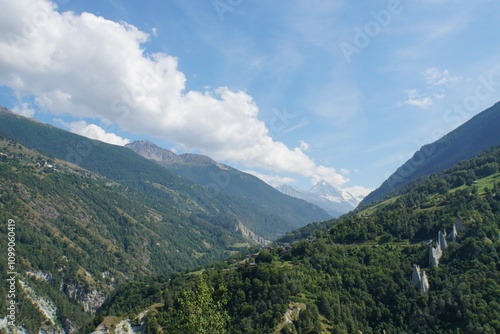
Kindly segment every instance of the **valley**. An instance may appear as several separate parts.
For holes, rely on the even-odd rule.
[[[17,316],[20,332],[101,333],[111,332],[176,333],[202,332],[208,328],[219,333],[379,333],[384,332],[445,333],[449,331],[494,332],[500,329],[497,319],[499,314],[500,186],[500,148],[494,147],[443,170],[406,183],[376,203],[358,206],[354,196],[340,192],[322,180],[308,192],[282,187],[279,191],[252,176],[200,155],[177,155],[148,142],[138,142],[125,149],[86,139],[3,111],[0,115],[0,219],[16,221],[16,252],[18,267],[16,288]],[[458,219],[463,226],[453,242],[449,241],[433,266],[428,257],[440,230],[450,231]],[[322,209],[303,200],[312,196],[311,202],[349,203],[349,212],[333,219]],[[424,288],[414,287],[414,267],[425,273]],[[219,179],[217,191],[209,183]],[[8,309],[4,299],[2,309]]]
[[[0,0],[0,251],[0,334],[500,334],[500,1],[255,1],[233,0],[193,1],[144,1]]]
[[[371,209],[355,211],[309,231],[306,239],[299,229],[295,240],[292,233],[256,254],[243,259],[236,258],[221,265],[164,284],[161,289],[168,291],[168,297],[150,295],[150,303],[158,302],[162,305],[144,321],[144,329],[153,321],[154,329],[172,330],[192,326],[182,318],[183,306],[177,302],[180,294],[192,291],[195,300],[200,284],[212,284],[214,299],[221,298],[227,306],[218,310],[230,316],[230,320],[223,322],[230,333],[274,333],[297,332],[316,333],[391,332],[440,333],[459,330],[466,332],[496,332],[498,324],[494,313],[498,312],[499,284],[498,252],[500,245],[500,174],[498,170],[479,179],[469,187],[451,187],[446,192],[434,186],[443,182],[451,182],[465,171],[478,172],[485,161],[500,161],[500,150],[497,148],[446,171],[421,180],[396,197],[388,200]],[[429,239],[435,239],[437,232],[445,228],[448,232],[459,217],[466,229],[460,232],[455,243],[450,241],[438,267],[429,265]],[[136,299],[127,286],[106,306],[113,314],[119,309],[135,314],[134,308],[140,310],[148,305],[136,306],[131,301]],[[415,263],[426,271],[430,291],[422,293],[412,285],[412,268]]]

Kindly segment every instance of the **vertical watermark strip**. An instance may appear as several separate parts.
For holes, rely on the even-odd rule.
[[[16,257],[16,223],[13,219],[9,219],[7,227],[8,232],[7,235],[8,239],[7,256],[7,283],[8,287],[7,291],[7,325],[10,326],[15,327],[15,323],[17,311],[16,300],[16,278],[17,274]]]

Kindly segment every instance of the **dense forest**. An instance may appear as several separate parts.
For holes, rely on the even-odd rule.
[[[169,274],[190,269],[222,259],[245,246],[244,240],[234,233],[234,217],[227,216],[205,217],[181,210],[171,202],[150,196],[63,161],[48,157],[10,140],[0,139],[0,218],[6,231],[8,219],[16,220],[16,250],[19,279],[35,290],[40,297],[49,298],[58,310],[55,320],[61,327],[66,327],[69,320],[76,329],[91,321],[91,315],[118,283],[150,275]],[[28,302],[27,294],[21,293],[24,297],[18,318],[32,332],[38,331],[43,317],[33,302]],[[5,316],[7,299],[1,299],[1,315]],[[2,277],[7,273],[5,261],[0,261]],[[7,238],[1,238],[0,247],[7,249]],[[6,296],[6,286],[1,284],[0,293]],[[209,224],[210,219],[216,221],[213,225]],[[18,291],[26,291],[19,286]]]
[[[143,320],[147,333],[355,333],[500,333],[500,211],[500,148],[494,148],[471,160],[462,162],[442,174],[434,174],[406,187],[405,191],[372,207],[355,211],[338,219],[304,228],[252,256],[240,257],[189,274],[155,278],[120,286],[103,306],[95,320],[95,326],[110,315],[127,316],[140,324],[140,312],[147,310]],[[440,230],[450,231],[457,218],[463,225],[456,242],[449,242],[438,267],[429,265],[429,249]],[[411,283],[413,264],[418,264],[427,274],[430,290],[422,294]],[[201,312],[206,306],[211,312]]]
[[[229,194],[222,191],[214,192],[210,188],[169,172],[166,168],[144,158],[129,149],[89,139],[12,113],[0,106],[0,218],[4,223],[11,219],[17,221],[16,240],[16,258],[18,265],[18,321],[29,331],[64,329],[73,332],[88,325],[96,310],[115,287],[121,283],[140,279],[145,276],[170,275],[219,261],[258,242],[265,242],[316,219],[328,219],[326,212],[301,200],[290,198],[267,186],[269,191],[257,201],[241,194]],[[8,300],[0,301],[0,317],[5,317]],[[7,273],[6,262],[0,264],[3,279]],[[0,247],[7,249],[7,239],[1,238]],[[7,286],[1,285],[0,293],[5,294]],[[238,175],[229,175],[235,185]],[[39,304],[43,304],[48,308],[40,309]],[[256,194],[260,189],[251,189]]]

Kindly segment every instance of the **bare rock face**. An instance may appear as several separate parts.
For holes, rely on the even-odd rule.
[[[446,230],[439,230],[435,248],[432,244],[433,242],[432,240],[429,249],[429,267],[437,267],[442,256],[444,251],[448,248],[447,238],[452,242],[456,242],[458,237],[458,230],[464,230],[465,228],[462,222],[458,218],[453,226],[450,234],[447,234]],[[419,266],[415,263],[413,267],[411,283],[414,286],[418,287],[419,292],[423,293],[427,293],[430,287],[425,271],[421,271]]]
[[[71,298],[75,299],[82,307],[85,311],[95,315],[96,310],[105,302],[106,296],[103,292],[101,292],[96,289],[91,289],[89,292],[78,284],[67,284],[65,287],[67,295]]]
[[[458,226],[457,222],[453,225],[451,233],[449,234],[446,233],[446,230],[440,231],[439,230],[437,240],[436,247],[430,246],[429,253],[429,266],[438,266],[440,258],[442,257],[443,253],[448,247],[447,239],[453,242],[457,242],[458,232],[459,230],[464,228],[462,223],[457,217],[457,221],[460,222],[460,229]]]
[[[433,247],[431,244],[429,251],[429,266],[434,267],[432,266],[437,266],[439,265],[439,261],[442,256],[443,253],[439,243],[435,246],[437,247]]]
[[[420,267],[416,264],[414,264],[413,267],[412,277],[412,281],[411,282],[413,286],[419,286],[421,281],[421,272]]]
[[[252,231],[245,226],[242,222],[238,222],[238,224],[236,227],[236,232],[240,232],[244,237],[251,240],[259,245],[265,246],[271,243],[270,241],[263,238],[257,235]]]
[[[429,291],[430,287],[425,271],[421,271],[419,266],[415,264],[414,264],[413,268],[412,277],[412,282],[411,280],[412,285],[417,287],[419,292],[422,293],[426,293]]]
[[[428,293],[430,288],[430,287],[425,271],[422,271],[421,281],[419,287],[419,292],[424,293]]]
[[[169,150],[163,149],[157,146],[153,143],[147,140],[140,141],[135,141],[124,146],[134,151],[140,155],[148,159],[158,161],[169,161],[174,160],[177,156],[175,153]]]
[[[147,140],[143,140],[139,141],[135,141],[124,146],[132,150],[145,158],[156,161],[163,162],[181,163],[190,164],[215,164],[216,162],[210,158],[206,156],[197,154],[186,153],[178,155],[171,151],[167,149],[162,148]]]

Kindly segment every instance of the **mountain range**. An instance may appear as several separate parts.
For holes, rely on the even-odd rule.
[[[239,171],[229,166],[219,163],[204,155],[186,153],[178,155],[171,151],[160,147],[147,139],[126,144],[125,147],[129,148],[144,157],[157,162],[172,172],[187,178],[201,185],[212,187],[214,191],[222,191],[234,195],[241,195],[256,201],[268,202],[270,198],[276,196],[269,186],[250,174]],[[353,195],[348,192],[339,190],[322,180],[315,185],[308,191],[284,184],[276,187],[277,190],[286,195],[306,201],[323,209],[333,217],[337,217],[355,208],[362,199]],[[268,196],[271,192],[274,196]]]
[[[358,198],[348,192],[339,190],[322,180],[315,185],[308,191],[302,190],[296,187],[285,184],[275,187],[281,192],[290,196],[302,199],[308,202],[316,205],[324,209],[333,217],[338,217],[356,208],[362,198]]]
[[[162,148],[158,146],[152,142],[148,140],[141,140],[139,141],[135,141],[131,143],[126,144],[125,147],[129,148],[140,155],[148,159],[159,162],[164,162],[170,164],[179,164],[183,165],[187,164],[204,165],[215,165],[218,163],[206,156],[197,154],[187,153],[182,154],[178,155],[170,150]],[[224,169],[228,167],[222,167]]]
[[[162,148],[147,140],[131,142],[125,146],[142,156],[155,162],[164,167],[170,172],[186,178],[207,189],[210,193],[227,195],[233,197],[242,198],[262,208],[267,207],[273,208],[274,212],[281,217],[287,217],[288,222],[295,222],[300,223],[296,220],[306,212],[312,210],[322,214],[327,213],[317,207],[314,202],[310,202],[306,199],[281,193],[260,179],[250,174],[238,170],[224,164],[219,163],[206,156],[197,154],[182,154],[178,155],[167,149]],[[299,214],[298,210],[307,209],[304,213]]]
[[[307,191],[283,187],[291,196],[282,193],[254,176],[196,154],[176,154],[146,141],[135,142],[123,147],[105,144],[0,109],[0,221],[16,221],[17,292],[20,332],[104,333],[108,330],[118,332],[195,332],[200,320],[221,332],[247,333],[408,332],[431,333],[500,331],[498,305],[500,295],[498,257],[500,246],[500,160],[498,122],[500,105],[496,104],[438,141],[425,146],[390,179],[353,211],[358,199],[322,181]],[[444,230],[450,231],[457,218],[465,227],[443,255],[438,269],[429,265],[429,242]],[[424,295],[410,284],[414,263],[426,271],[430,288]],[[332,203],[343,205],[350,212],[332,220],[320,204],[331,211]],[[6,317],[8,299],[0,300],[1,317]],[[7,273],[6,261],[0,261],[0,272]],[[7,249],[7,238],[1,238],[0,248]],[[7,295],[7,285],[0,285],[0,294]],[[463,154],[473,155],[474,159],[464,160]],[[302,197],[318,205],[293,197]],[[427,159],[416,159],[426,153]]]
[[[325,211],[304,201],[283,195],[256,177],[216,163],[208,163],[210,159],[202,156],[189,154],[179,156],[176,162],[183,161],[182,165],[169,163],[167,168],[134,152],[130,149],[93,140],[16,115],[3,108],[0,112],[0,135],[16,141],[25,146],[48,156],[71,162],[83,168],[122,184],[172,202],[178,207],[199,216],[225,217],[236,221],[235,226],[242,224],[256,234],[265,239],[272,240],[286,232],[315,221],[325,220],[330,217]],[[164,149],[163,154],[170,154]]]
[[[195,155],[183,155],[193,174],[199,175],[196,168],[206,168],[207,182],[194,182],[149,159],[144,158],[130,149],[93,140],[18,115],[0,107],[0,220],[6,222],[10,219],[16,221],[16,242],[19,302],[23,305],[21,318],[29,332],[34,332],[35,325],[48,321],[46,329],[70,332],[88,322],[107,296],[119,285],[145,276],[172,275],[220,260],[254,245],[265,245],[287,232],[314,221],[321,221],[331,218],[325,211],[304,201],[283,194],[253,176],[216,164],[202,165],[209,160]],[[7,269],[2,260],[0,269],[5,276]],[[1,302],[2,309],[7,310],[5,297]],[[7,295],[3,284],[0,289],[1,295]],[[6,239],[1,238],[0,244],[4,249]],[[48,316],[38,313],[41,307]]]
[[[122,286],[104,303],[96,322],[95,334],[119,327],[124,334],[127,327],[146,332],[198,333],[205,331],[221,333],[492,333],[499,332],[500,267],[498,254],[500,247],[500,147],[494,147],[471,159],[462,161],[451,168],[413,182],[395,196],[389,197],[375,205],[355,210],[337,219],[303,228],[309,230],[308,234],[297,231],[298,238],[284,238],[255,254],[235,256],[224,263],[164,281],[155,278]],[[439,248],[439,262],[429,258]]]

